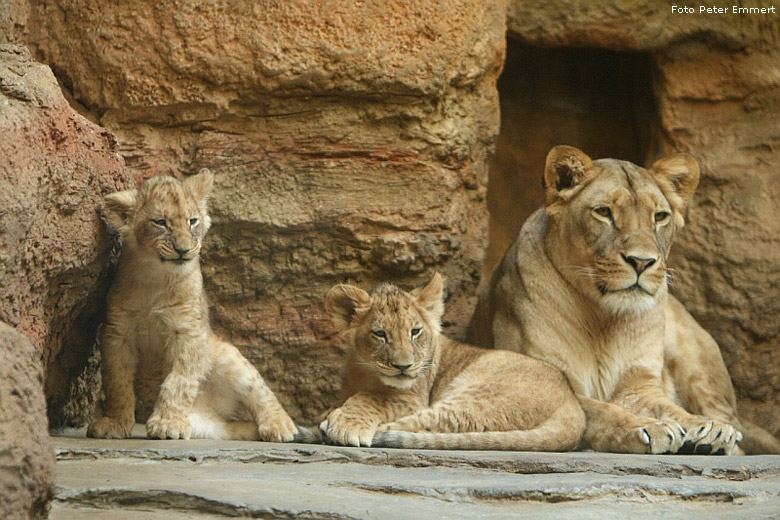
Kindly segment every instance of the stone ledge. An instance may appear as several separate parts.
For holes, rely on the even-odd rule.
[[[300,516],[310,518],[498,518],[548,515],[558,518],[586,518],[606,514],[632,519],[660,513],[667,518],[689,518],[691,514],[708,514],[718,518],[737,514],[741,517],[772,518],[780,508],[780,456],[729,457],[685,456],[638,456],[592,453],[543,453],[404,450],[228,441],[154,441],[142,439],[144,428],[136,426],[132,440],[99,440],[74,437],[53,437],[58,464],[58,486],[51,518],[83,518],[111,508],[113,518],[179,518],[183,512],[219,517],[283,518]]]

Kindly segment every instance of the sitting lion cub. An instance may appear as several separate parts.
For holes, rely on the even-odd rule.
[[[206,169],[183,181],[163,176],[149,179],[139,189],[114,193],[105,198],[107,220],[119,231],[124,243],[116,280],[109,295],[107,321],[102,329],[100,341],[104,395],[103,414],[88,427],[88,436],[103,438],[120,438],[129,436],[135,420],[134,410],[139,407],[140,420],[144,420],[143,406],[156,399],[151,415],[146,422],[148,437],[170,439],[202,438],[291,441],[298,430],[257,371],[234,346],[222,340],[210,331],[208,309],[199,262],[201,242],[210,225],[205,201],[213,183],[213,175]]]
[[[379,285],[369,293],[349,285],[337,285],[330,290],[326,299],[326,309],[349,342],[350,350],[341,392],[342,405],[330,413],[321,425],[322,432],[333,442],[346,445],[454,449],[480,449],[534,451],[564,451],[576,448],[585,425],[584,414],[567,382],[560,372],[548,364],[508,351],[482,349],[453,341],[440,334],[440,321],[443,310],[443,279],[436,273],[427,285],[408,293],[388,284]]]
[[[564,372],[578,396],[589,421],[582,445],[600,451],[643,453],[754,453],[780,451],[780,443],[770,433],[738,417],[733,387],[716,342],[668,291],[667,259],[673,239],[683,224],[686,207],[699,181],[699,166],[693,157],[683,153],[660,159],[648,170],[627,162],[610,159],[592,160],[576,147],[556,146],[547,156],[544,178],[546,197],[544,207],[531,215],[482,292],[471,325],[470,339],[479,345],[512,349],[548,362]]]

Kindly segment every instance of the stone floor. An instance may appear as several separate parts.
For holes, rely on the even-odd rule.
[[[57,457],[57,486],[50,519],[173,519],[222,517],[348,519],[506,518],[601,519],[613,518],[714,519],[759,519],[780,518],[780,457],[634,456],[590,453],[568,453],[468,452],[350,448],[316,445],[260,443],[229,441],[152,441],[141,438],[145,430],[136,426],[137,438],[115,441],[86,439],[80,430],[52,438]]]

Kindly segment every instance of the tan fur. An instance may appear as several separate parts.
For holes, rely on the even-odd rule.
[[[696,161],[685,153],[659,160],[649,171],[630,163],[608,159],[593,161],[578,149],[561,145],[549,153],[545,171],[546,205],[530,217],[481,294],[471,325],[470,340],[480,345],[514,349],[560,368],[570,381],[586,413],[588,424],[582,447],[603,451],[638,453],[691,452],[715,453],[778,452],[780,443],[766,432],[738,418],[733,388],[716,343],[695,321],[677,300],[668,294],[666,261],[676,230],[684,225],[684,210],[698,183],[699,171]],[[638,268],[637,259],[652,260],[642,270],[631,265],[630,256]]]
[[[585,425],[584,414],[563,375],[550,365],[509,351],[482,349],[450,340],[440,334],[443,282],[437,273],[425,287],[408,293],[388,284],[379,285],[370,294],[350,285],[337,285],[327,294],[326,309],[349,341],[351,347],[345,370],[339,407],[329,413],[320,428],[331,441],[343,445],[425,448],[518,450],[523,451],[563,451],[572,449],[577,445]]]
[[[182,182],[170,177],[156,177],[148,180],[140,188],[108,195],[105,201],[106,217],[124,241],[116,279],[109,296],[107,321],[102,329],[100,340],[104,394],[103,415],[89,425],[88,436],[104,438],[127,438],[136,419],[146,422],[148,436],[152,438],[225,438],[274,441],[291,441],[297,429],[257,371],[236,348],[213,334],[209,324],[209,314],[199,263],[201,241],[210,225],[206,202],[214,176],[206,169]]]

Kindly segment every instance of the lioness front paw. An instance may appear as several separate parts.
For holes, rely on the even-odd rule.
[[[742,439],[742,434],[730,424],[720,421],[703,417],[696,417],[697,421],[686,424],[688,430],[683,440],[683,444],[677,453],[684,454],[695,454],[732,455],[738,442]]]
[[[369,421],[345,416],[341,409],[337,409],[330,413],[327,419],[320,424],[320,428],[329,441],[338,444],[357,447],[362,446],[369,447],[376,431],[376,424]]]
[[[285,413],[279,413],[267,418],[259,425],[258,429],[260,440],[270,442],[290,442],[298,432],[298,430],[291,418]]]
[[[148,420],[146,424],[148,438],[165,439],[189,439],[191,435],[191,425],[187,417],[162,417],[154,413]]]
[[[635,429],[635,433],[636,439],[641,443],[642,448],[633,453],[659,454],[670,453],[676,453],[682,445],[685,430],[680,424],[673,420],[649,420],[643,425]]]
[[[132,424],[128,427],[122,424],[122,422],[114,418],[105,416],[96,419],[89,425],[86,436],[94,438],[117,439],[126,438],[130,436],[131,432]]]

